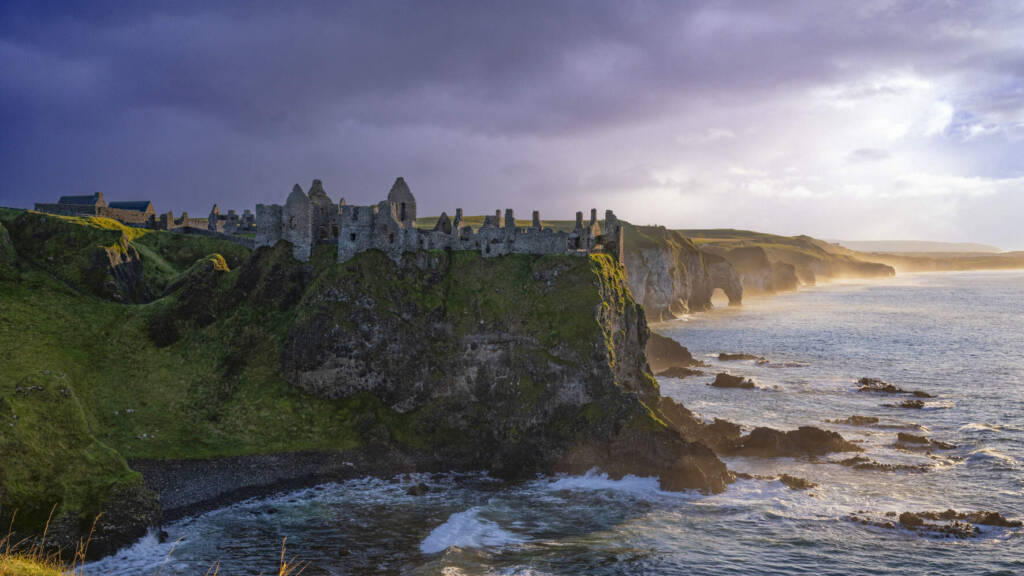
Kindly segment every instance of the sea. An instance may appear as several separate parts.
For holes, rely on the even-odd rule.
[[[676,339],[707,364],[705,376],[658,379],[662,390],[706,419],[724,418],[744,425],[791,429],[805,424],[828,428],[861,445],[872,462],[904,466],[897,470],[857,469],[836,463],[850,455],[832,455],[814,460],[786,458],[723,458],[732,470],[757,475],[793,474],[818,485],[802,492],[768,479],[741,479],[717,495],[660,491],[656,479],[630,476],[615,480],[595,470],[581,476],[544,476],[511,485],[479,473],[417,474],[387,479],[363,478],[249,500],[171,524],[115,555],[85,567],[86,575],[277,574],[283,558],[305,575],[392,574],[498,575],[797,574],[1024,574],[1024,528],[983,527],[975,538],[947,538],[877,525],[904,511],[993,510],[1013,518],[1024,518],[1024,271],[910,274],[883,280],[837,282],[698,314],[653,326],[657,332]],[[862,377],[880,378],[902,388],[928,392],[922,409],[898,406],[909,397],[860,392],[855,382]],[[956,448],[910,451],[893,447],[900,431],[952,444]],[[707,385],[719,370],[750,377],[757,383],[754,390],[713,388]],[[833,423],[853,415],[878,417],[877,424],[861,426]],[[754,354],[768,361],[718,361],[722,352]],[[411,496],[409,488],[422,482],[430,491]]]

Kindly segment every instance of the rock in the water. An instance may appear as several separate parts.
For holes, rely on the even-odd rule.
[[[828,423],[842,424],[854,426],[867,426],[874,425],[879,423],[879,418],[869,416],[853,415],[844,419],[827,420]]]
[[[665,370],[676,367],[688,367],[702,364],[695,360],[689,350],[674,340],[651,331],[645,349],[649,366],[654,373],[661,375]]]
[[[704,372],[700,370],[678,366],[674,366],[656,374],[655,376],[673,378],[686,378],[686,377],[704,374]]]
[[[933,449],[944,450],[956,449],[955,445],[948,443],[927,438],[928,437],[901,432],[897,436],[897,442],[894,446],[898,448],[907,449],[924,449],[929,450]]]
[[[944,511],[931,511],[917,512],[916,515],[923,519],[938,521],[963,520],[973,524],[1003,527],[1021,527],[1024,523],[1019,520],[1010,520],[1004,517],[1001,513],[989,511],[961,512],[951,509]]]
[[[839,461],[831,461],[833,463],[859,470],[869,470],[891,472],[905,471],[908,472],[925,472],[929,470],[930,466],[920,465],[898,464],[880,463],[863,456],[859,455]]]
[[[817,486],[818,485],[803,478],[793,476],[786,474],[779,475],[779,481],[791,489],[796,490],[806,490]]]
[[[909,512],[905,512],[899,515],[899,523],[904,526],[909,527],[916,527],[921,526],[925,523],[919,516],[913,513]]]
[[[746,456],[777,457],[818,456],[833,452],[861,452],[861,448],[844,439],[840,434],[813,427],[805,426],[795,430],[781,431],[765,427],[756,428],[749,434],[739,439],[739,447],[733,453]]]
[[[717,418],[710,424],[706,424],[700,420],[687,408],[668,397],[662,397],[659,406],[662,417],[665,422],[687,440],[701,443],[718,453],[729,453],[737,447],[741,432],[739,425]]]
[[[892,394],[910,394],[919,398],[933,398],[934,396],[926,392],[918,390],[908,391],[879,379],[865,377],[860,379],[857,383],[859,392],[868,392]]]
[[[764,357],[746,353],[721,353],[717,356],[719,361],[734,361],[753,360],[760,364],[769,363]]]
[[[731,388],[752,389],[756,387],[752,380],[726,373],[719,373],[714,381],[710,385],[714,387],[723,388]]]
[[[924,402],[919,400],[907,400],[895,406],[897,407],[912,409],[924,409]]]
[[[424,495],[430,491],[429,486],[424,483],[420,482],[408,488],[406,492],[407,495],[418,496]]]
[[[927,437],[901,432],[897,434],[898,442],[902,443],[913,444],[921,444],[926,445],[930,442]]]

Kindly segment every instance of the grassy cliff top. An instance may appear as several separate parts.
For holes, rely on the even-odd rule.
[[[392,265],[381,253],[367,252],[344,264],[336,264],[333,246],[317,247],[309,264],[294,261],[287,243],[255,252],[215,238],[134,229],[103,218],[72,218],[8,210],[0,212],[0,237],[9,238],[14,260],[0,277],[0,488],[0,518],[18,507],[18,524],[29,530],[39,526],[55,503],[82,522],[91,521],[112,486],[138,485],[140,478],[125,463],[132,458],[199,458],[261,453],[345,450],[362,446],[371,420],[384,424],[394,437],[424,442],[430,438],[408,434],[418,414],[397,414],[367,393],[333,401],[310,396],[287,382],[281,368],[282,340],[318,290],[333,278],[356,278],[360,291],[397,315],[407,315],[394,298],[402,293],[428,310],[441,310],[457,331],[492,323],[497,330],[520,330],[541,342],[580,349],[576,356],[591,358],[604,336],[593,315],[604,297],[598,287],[619,291],[618,300],[629,299],[621,268],[607,257],[541,256],[516,255],[486,260],[471,252],[452,255],[445,277],[432,291],[422,290],[413,275],[381,272]],[[88,270],[96,268],[95,254],[116,245],[123,251],[138,250],[143,280],[158,288],[156,300],[143,303],[113,302],[95,290]],[[538,276],[559,289],[543,287]]]

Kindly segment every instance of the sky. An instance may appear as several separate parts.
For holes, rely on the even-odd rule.
[[[461,207],[470,215],[512,207],[521,218],[537,208],[545,218],[572,218],[576,210],[609,209],[630,222],[680,228],[738,228],[848,240],[906,239],[985,242],[1007,249],[1024,249],[1024,3],[1007,1],[701,2],[476,2],[110,2],[0,2],[0,205],[26,207],[64,195],[102,191],[108,200],[153,200],[157,211],[205,215],[215,201],[222,210],[282,202],[296,182],[305,189],[318,177],[332,199],[367,205],[383,199],[396,176],[406,178],[424,216]]]

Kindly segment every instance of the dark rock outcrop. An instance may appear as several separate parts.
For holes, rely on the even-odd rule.
[[[689,350],[672,339],[661,335],[655,332],[651,332],[646,344],[645,351],[650,368],[656,375],[669,368],[697,366],[703,364],[693,358]]]
[[[956,449],[955,445],[948,443],[927,438],[928,437],[902,432],[897,433],[897,441],[894,447],[909,450],[947,450]]]
[[[767,364],[768,360],[763,357],[745,353],[721,353],[717,356],[719,361],[738,361],[751,360],[755,361],[759,364]]]
[[[865,426],[876,425],[881,421],[876,417],[857,415],[853,415],[844,419],[825,420],[830,423],[841,424],[855,426]]]
[[[919,398],[933,398],[934,396],[926,392],[918,390],[906,390],[894,385],[878,379],[863,377],[857,383],[859,392],[870,392],[892,394],[910,394]]]
[[[779,475],[779,481],[791,489],[796,490],[806,490],[817,486],[818,485],[803,478],[793,476],[786,474]]]
[[[718,388],[728,388],[751,389],[755,388],[755,384],[752,380],[722,372],[717,374],[715,380],[709,385]]]
[[[943,512],[903,512],[897,516],[892,512],[884,514],[888,518],[897,518],[898,525],[891,520],[874,520],[863,511],[847,517],[848,520],[862,524],[889,529],[901,528],[923,536],[965,539],[978,536],[980,532],[976,525],[984,525],[1008,528],[1015,528],[1023,526],[1021,522],[1006,519],[1003,515],[995,512],[958,512],[951,509]]]
[[[765,427],[756,428],[749,434],[740,438],[738,447],[732,452],[738,455],[764,457],[785,457],[818,456],[834,452],[861,452],[861,448],[847,441],[838,433],[807,426],[789,431],[781,431]]]
[[[666,489],[722,490],[732,475],[707,447],[686,440],[676,431],[657,424],[659,394],[644,353],[649,335],[642,309],[632,301],[621,270],[605,255],[592,258],[512,256],[487,260],[474,253],[409,254],[397,265],[378,252],[366,252],[315,279],[298,304],[298,319],[287,332],[281,359],[288,382],[313,395],[331,399],[368,394],[410,420],[406,434],[452,467],[486,469],[499,476],[520,477],[543,471],[583,472],[595,466],[613,475],[634,474],[658,475]],[[667,361],[693,363],[688,352],[670,339],[653,338]]]
[[[668,397],[662,397],[659,406],[661,415],[666,423],[688,440],[699,442],[711,448],[717,453],[725,454],[734,451],[739,444],[741,433],[740,426],[726,420],[716,419],[710,424],[705,423],[694,415],[689,409]]]
[[[655,376],[673,378],[684,378],[692,376],[705,374],[703,371],[696,369],[677,366],[674,366],[657,373]]]
[[[930,470],[930,466],[924,465],[895,464],[885,463],[880,463],[863,456],[858,455],[853,457],[838,461],[833,461],[833,463],[858,470],[868,470],[890,472],[925,472]]]

